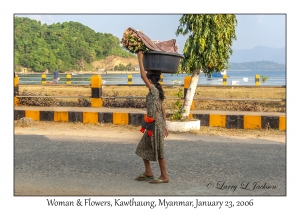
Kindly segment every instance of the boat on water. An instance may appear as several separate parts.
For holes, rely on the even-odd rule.
[[[207,79],[217,78],[221,78],[224,76],[222,75],[227,75],[227,77],[229,77],[227,74],[227,71],[225,70],[220,71],[222,72],[214,72],[210,75],[207,75]]]

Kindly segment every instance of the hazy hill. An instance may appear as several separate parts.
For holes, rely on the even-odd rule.
[[[227,69],[238,70],[250,70],[248,69],[255,70],[282,70],[284,71],[286,66],[284,64],[280,64],[275,62],[269,61],[252,61],[252,62],[234,63],[228,63],[230,64],[230,68]]]
[[[233,53],[230,58],[229,62],[232,63],[239,63],[257,61],[271,61],[282,64],[285,64],[286,56],[285,47],[283,48],[271,48],[262,46],[258,46],[251,49],[237,50],[233,49]]]

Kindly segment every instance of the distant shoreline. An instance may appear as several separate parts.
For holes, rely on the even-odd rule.
[[[79,75],[86,74],[97,74],[95,75],[102,74],[137,74],[141,73],[138,71],[112,71],[96,72],[83,71],[79,72],[69,72],[59,73],[62,74]],[[29,74],[42,74],[51,75],[54,73],[48,73],[42,72],[44,73],[36,72],[29,72],[25,73],[17,72],[16,73],[21,75],[26,74],[24,75]]]
[[[141,72],[137,71],[106,71],[98,72],[94,72],[82,71],[84,72],[79,72],[74,74],[138,74]],[[72,74],[72,72],[66,72],[63,74]]]
[[[138,74],[141,72],[139,71],[108,71],[107,70],[107,74]],[[102,73],[102,74],[106,74],[106,73]]]

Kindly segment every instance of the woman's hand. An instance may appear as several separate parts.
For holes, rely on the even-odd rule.
[[[165,126],[164,131],[164,136],[167,137],[169,133],[168,134],[168,130]]]

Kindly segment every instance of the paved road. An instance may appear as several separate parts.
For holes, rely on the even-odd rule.
[[[78,137],[62,135],[26,135],[16,134],[14,141],[14,165],[15,195],[129,195],[133,196],[146,195],[187,195],[191,196],[230,195],[286,195],[286,147],[284,143],[251,139],[247,140],[230,138],[214,137],[213,142],[212,137],[186,134],[182,134],[171,137],[165,143],[165,150],[170,183],[166,184],[152,184],[133,180],[143,169],[142,160],[134,153],[138,140],[134,137],[126,136],[118,137]],[[159,169],[157,161],[152,163],[154,174],[159,177]]]

